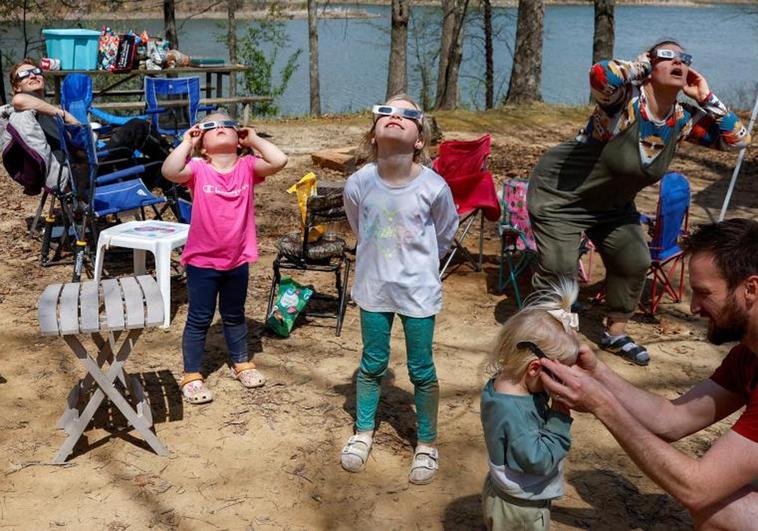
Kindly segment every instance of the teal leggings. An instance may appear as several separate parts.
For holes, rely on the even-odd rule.
[[[414,386],[418,428],[418,442],[432,444],[437,438],[437,421],[439,397],[439,387],[432,355],[432,346],[435,317],[417,318],[400,315],[404,330],[408,360],[407,362],[410,379]],[[375,416],[380,397],[382,379],[387,371],[390,355],[390,333],[395,314],[391,312],[372,312],[361,310],[361,325],[363,344],[363,352],[357,377],[356,424],[356,431],[372,431],[375,426]]]

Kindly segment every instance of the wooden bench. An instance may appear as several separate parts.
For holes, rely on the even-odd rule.
[[[107,280],[48,285],[38,300],[39,325],[42,335],[60,335],[88,372],[72,389],[68,396],[66,410],[56,426],[69,434],[52,462],[61,464],[66,460],[106,396],[142,436],[158,455],[167,455],[167,450],[152,430],[153,423],[151,409],[138,378],[127,375],[123,367],[144,328],[161,325],[163,321],[163,300],[155,279],[148,275]],[[79,339],[79,334],[89,334],[98,353],[92,357]],[[92,395],[81,411],[78,407],[80,396]],[[129,397],[122,395],[113,383],[118,379]],[[103,370],[106,361],[109,365],[106,374]],[[116,341],[125,336],[119,347]]]
[[[273,99],[268,96],[241,96],[237,97],[226,97],[204,98],[200,98],[200,105],[217,105],[221,106],[235,104],[240,104],[244,105],[261,102],[267,102]],[[130,110],[145,111],[145,101],[127,101],[125,102],[98,102],[92,105],[97,108],[106,111],[121,110]],[[183,107],[187,106],[187,100],[158,101],[159,106],[164,108],[177,107]]]

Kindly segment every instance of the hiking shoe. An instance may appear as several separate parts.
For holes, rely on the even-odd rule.
[[[611,336],[607,331],[604,332],[599,344],[604,349],[628,360],[637,365],[644,366],[648,365],[650,358],[649,354],[645,347],[638,344],[627,335],[617,336]]]

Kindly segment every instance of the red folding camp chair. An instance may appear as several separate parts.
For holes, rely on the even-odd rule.
[[[498,222],[501,210],[492,176],[488,169],[491,139],[490,135],[486,135],[476,140],[470,141],[445,141],[439,145],[439,156],[434,160],[433,169],[443,177],[450,186],[458,214],[461,218],[459,231],[454,240],[452,248],[441,268],[440,275],[442,277],[455,256],[459,251],[477,272],[481,270],[483,255],[484,219]],[[463,243],[478,215],[480,219],[479,236],[479,255],[478,260],[468,251]]]

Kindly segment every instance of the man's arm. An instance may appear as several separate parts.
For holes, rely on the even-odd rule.
[[[610,390],[584,370],[576,366],[570,367],[548,360],[541,360],[563,383],[556,382],[543,373],[541,379],[544,386],[554,396],[560,396],[562,401],[577,409],[592,412],[607,428],[644,473],[695,513],[699,513],[739,490],[758,477],[758,444],[732,431],[725,434],[698,460],[684,454],[654,434],[641,423]]]
[[[727,416],[745,404],[740,396],[727,390],[710,380],[700,382],[683,395],[673,400],[639,389],[621,377],[605,364],[599,361],[588,347],[582,347],[577,364],[585,369],[598,381],[609,390],[630,414],[647,429],[667,441],[674,441],[700,430]]]
[[[645,429],[618,401],[612,398],[594,412],[640,469],[649,477],[694,513],[700,513],[741,489],[758,477],[758,444],[731,430],[718,439],[700,459],[695,459],[681,452]]]

